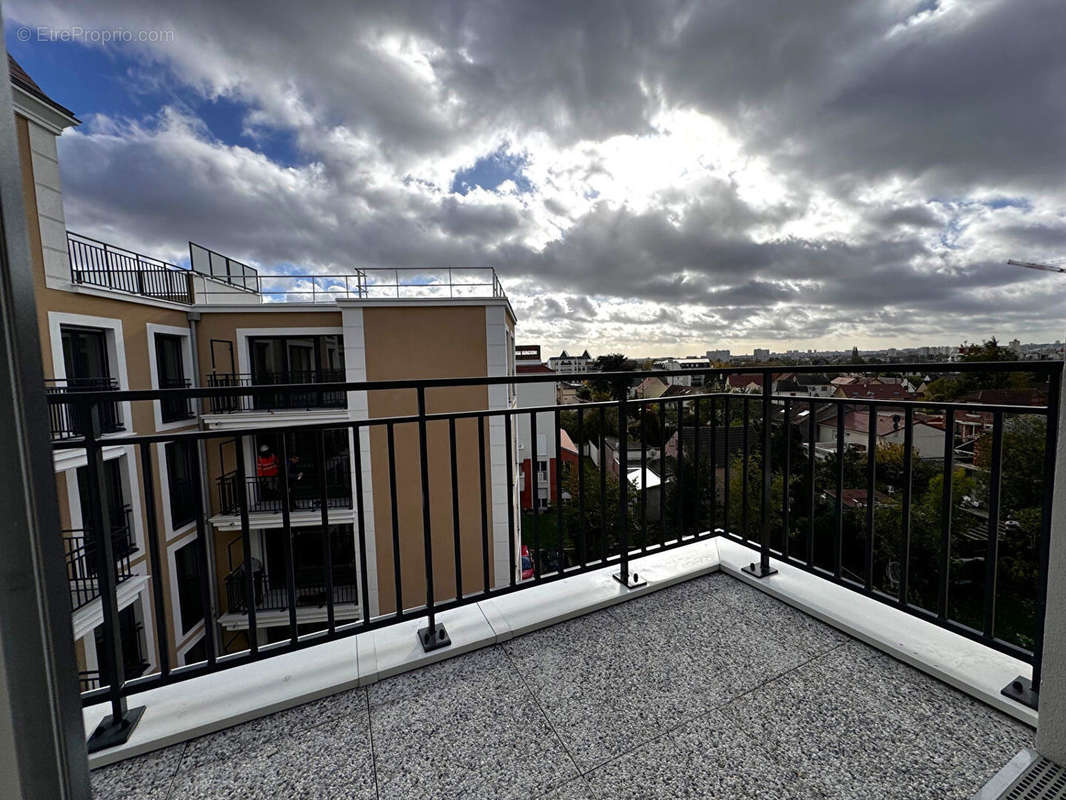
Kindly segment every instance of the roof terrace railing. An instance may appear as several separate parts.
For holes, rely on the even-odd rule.
[[[249,492],[232,492],[240,524],[243,600],[233,599],[229,612],[246,615],[249,636],[220,653],[217,637],[207,635],[205,661],[178,668],[167,659],[168,626],[172,626],[159,580],[153,582],[158,671],[129,680],[123,673],[112,542],[105,536],[97,558],[104,604],[103,645],[118,666],[81,699],[87,705],[107,700],[114,720],[132,720],[125,698],[138,692],[411,619],[427,619],[417,635],[426,650],[450,645],[439,612],[608,566],[625,587],[639,587],[639,558],[721,535],[752,549],[751,576],[773,581],[775,559],[1033,664],[1032,683],[1020,678],[1003,692],[1030,705],[1038,699],[1062,362],[895,365],[889,369],[999,376],[1024,374],[1047,391],[1046,406],[981,405],[939,400],[892,400],[773,396],[771,377],[782,368],[743,369],[762,376],[762,392],[757,394],[723,392],[730,369],[705,369],[702,390],[681,396],[631,400],[626,388],[645,377],[692,375],[691,370],[601,373],[589,378],[613,390],[613,399],[568,406],[441,411],[455,387],[555,382],[557,375],[531,374],[517,376],[320,384],[322,392],[410,392],[415,411],[377,418],[101,438],[99,403],[307,392],[307,385],[220,387],[52,395],[49,403],[73,405],[77,418],[93,420],[83,439],[55,442],[55,449],[85,448],[89,491],[99,493],[104,445],[127,445],[140,454],[147,545],[152,574],[160,574],[160,531],[153,490],[151,446],[164,441],[235,441],[234,485],[244,486],[253,472],[244,445],[266,431],[274,435],[281,464],[288,464],[289,435],[307,437],[316,444],[311,474],[323,530],[336,523],[330,517],[328,430],[348,430],[357,444],[351,448],[355,557],[338,562],[323,536],[322,577],[326,621],[319,632],[300,633],[298,587],[291,556],[271,587],[285,590],[288,638],[273,645],[259,645],[256,611],[260,604],[251,539]],[[515,433],[520,419],[534,442],[545,414],[579,445],[576,468],[553,471],[555,507],[521,512],[514,501],[506,505],[506,575],[493,574],[494,529],[490,474],[502,465],[513,500],[517,500]],[[991,428],[977,443],[965,470],[957,463],[955,415],[976,410],[991,414]],[[377,563],[367,564],[366,447],[374,460],[375,508],[389,508],[390,523],[377,518]],[[203,608],[211,609],[207,511],[195,492],[199,581]],[[358,593],[358,618],[337,622],[334,580],[338,566],[354,571]],[[891,414],[893,426],[870,425],[858,436],[845,429],[846,414]],[[586,444],[603,454],[606,437],[618,437],[618,465],[597,470]],[[282,541],[292,555],[295,530],[288,503],[280,503]],[[649,504],[648,481],[619,480],[637,465],[642,476],[657,471],[659,498]],[[388,576],[371,617],[369,569],[380,569]],[[790,372],[878,371],[867,365],[793,367]],[[106,503],[88,510],[94,529],[108,529]],[[278,471],[279,498],[291,495],[289,470]],[[532,554],[532,578],[523,579],[522,544]],[[918,422],[927,410],[942,414],[942,428]],[[534,498],[543,475],[535,469],[527,477]],[[191,448],[194,475],[204,470],[199,448]],[[740,446],[718,447],[718,436],[738,437]],[[129,736],[106,723],[98,734]],[[505,464],[489,463],[491,453],[503,450]],[[562,464],[561,437],[555,435],[555,458]],[[227,593],[242,591],[236,578],[227,583]]]
[[[67,240],[72,282],[187,305],[195,302],[190,270],[82,235],[68,231]]]

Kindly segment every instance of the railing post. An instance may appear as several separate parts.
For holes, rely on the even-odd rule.
[[[631,573],[629,569],[628,502],[628,436],[627,399],[628,380],[619,377],[615,384],[617,399],[619,458],[618,520],[619,532],[619,572],[613,575],[614,579],[629,589],[646,586],[646,581],[640,579],[637,573]],[[603,468],[601,453],[601,469]]]
[[[770,460],[772,417],[772,371],[764,371],[762,383],[762,451],[761,455],[762,477],[760,512],[760,559],[758,563],[753,562],[741,570],[757,578],[765,578],[778,572],[770,566],[770,503],[772,480]]]
[[[99,442],[101,430],[99,406],[98,401],[88,400],[81,407],[85,429],[86,475],[91,501],[87,510],[89,523],[86,527],[91,530],[96,540],[96,569],[102,613],[104,653],[98,654],[102,678],[107,680],[111,715],[102,720],[88,741],[87,750],[91,753],[125,743],[129,738],[145,710],[144,706],[129,709],[122,691],[125,680],[116,588],[117,584],[111,528],[109,494],[101,479],[104,467],[102,447]]]
[[[426,604],[428,611],[428,619],[427,626],[418,630],[418,637],[423,650],[427,652],[448,646],[452,644],[443,624],[436,621],[433,575],[434,569],[432,551],[427,434],[425,386],[418,385],[417,390],[420,471],[426,583]]]
[[[1063,495],[1061,489],[1056,492],[1056,467],[1059,445],[1059,427],[1061,419],[1061,385],[1063,378],[1062,371],[1055,371],[1048,374],[1048,394],[1046,418],[1043,501],[1038,558],[1036,626],[1033,653],[1032,680],[1028,680],[1023,676],[1018,677],[1002,689],[1002,694],[1034,709],[1039,707],[1044,655],[1044,640],[1051,552],[1053,496],[1057,494],[1060,501]],[[1043,729],[1042,725],[1038,730],[1038,746],[1041,752],[1045,752],[1045,745],[1041,744]],[[1058,716],[1046,708],[1042,719]],[[1053,756],[1062,758],[1057,751],[1063,749],[1060,741]],[[1054,705],[1061,707],[1061,701],[1056,697]],[[1057,510],[1061,520],[1062,508]],[[1048,662],[1055,664],[1055,658]]]

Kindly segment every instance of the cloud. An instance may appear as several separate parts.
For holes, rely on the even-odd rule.
[[[175,11],[122,0],[104,0],[84,9],[53,2],[9,3],[8,17],[31,25],[170,29],[172,43],[124,46],[136,57],[123,80],[128,86],[166,84],[176,98],[137,118],[96,116],[59,142],[70,227],[170,259],[184,258],[189,238],[270,269],[487,265],[497,267],[520,318],[520,338],[565,348],[656,355],[724,346],[831,347],[949,343],[991,335],[1032,340],[1060,338],[1061,279],[1006,267],[1006,258],[1053,259],[1066,247],[1066,194],[1057,165],[1066,162],[1066,58],[1056,34],[1066,23],[1066,7],[1056,0],[976,0],[696,4],[675,0],[514,3],[451,2],[330,4],[190,3]],[[211,134],[187,98],[225,98],[250,137],[227,141]],[[300,159],[281,164],[257,144],[279,136],[293,142]]]

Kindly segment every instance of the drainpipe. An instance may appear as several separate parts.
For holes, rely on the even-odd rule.
[[[219,603],[218,593],[217,569],[215,560],[214,537],[210,524],[205,521],[204,529],[207,539],[206,546],[208,570],[210,576],[209,587],[210,607],[206,616],[205,625],[207,632],[214,640],[216,653],[222,654],[222,644],[217,623]],[[198,326],[201,316],[199,311],[188,311],[187,315],[190,332],[190,345],[192,356],[192,369],[195,385],[200,386],[200,370],[198,348]],[[199,490],[201,494],[202,508],[207,512],[210,508],[210,496],[207,475],[207,457],[205,441],[201,439],[197,443],[199,461],[202,467],[199,474]],[[195,408],[200,428],[203,429],[202,415],[203,411],[203,398],[195,398]],[[206,624],[209,619],[211,624]]]
[[[1059,764],[1066,764],[1066,436],[1061,435],[1066,428],[1066,404],[1062,400],[1062,378],[1066,378],[1065,372],[1060,381],[1058,418],[1048,423],[1058,425],[1059,435],[1057,445],[1048,563],[1046,611],[1044,625],[1043,656],[1043,671],[1039,695],[1039,716],[1035,748],[1047,758]]]

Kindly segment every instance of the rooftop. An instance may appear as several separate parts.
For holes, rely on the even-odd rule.
[[[968,798],[1033,737],[1029,728],[724,573],[716,573],[457,657],[92,772],[95,798],[217,798],[249,797],[442,798],[805,798]]]

